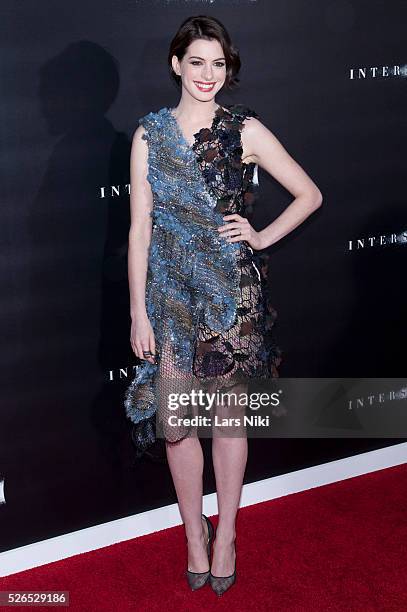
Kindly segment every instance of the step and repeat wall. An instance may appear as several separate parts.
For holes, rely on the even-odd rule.
[[[132,136],[142,115],[178,103],[179,94],[168,75],[166,60],[170,41],[183,20],[190,15],[210,14],[223,22],[242,54],[241,88],[232,94],[220,92],[218,103],[242,103],[252,108],[317,184],[325,198],[322,207],[294,231],[269,249],[272,302],[276,309],[275,338],[283,353],[280,377],[401,377],[405,376],[407,219],[405,190],[407,74],[404,42],[407,5],[403,1],[355,0],[185,1],[89,0],[70,4],[49,1],[16,3],[6,0],[1,7],[1,143],[2,199],[0,228],[2,249],[1,351],[2,393],[0,415],[0,551],[6,550],[175,502],[177,498],[163,454],[136,460],[130,421],[125,416],[122,397],[139,363],[131,351],[127,259],[129,220],[129,160]],[[279,438],[251,440],[245,483],[404,441],[402,431],[399,437]],[[268,174],[259,168],[260,195],[253,224],[260,229],[277,217],[294,198]],[[215,490],[209,440],[205,440],[205,494]]]

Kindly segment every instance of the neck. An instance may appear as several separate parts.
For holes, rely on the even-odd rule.
[[[186,97],[183,94],[175,110],[178,117],[184,117],[193,118],[194,121],[201,122],[213,117],[215,112],[219,106],[214,98],[207,101],[196,100],[190,96]]]

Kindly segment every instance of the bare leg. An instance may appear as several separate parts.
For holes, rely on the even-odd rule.
[[[166,453],[178,500],[181,515],[184,523],[188,546],[188,569],[193,572],[204,572],[209,570],[206,542],[208,537],[206,521],[202,520],[203,466],[204,462],[201,444],[198,437],[189,428],[182,425],[176,426],[170,426],[169,416],[186,416],[189,409],[178,406],[176,411],[170,411],[168,404],[170,394],[190,393],[193,386],[193,378],[176,367],[172,345],[168,341],[163,343],[158,384],[158,391],[159,405],[157,417],[157,422],[162,429],[163,436],[166,441]]]
[[[212,455],[216,479],[219,519],[213,551],[211,570],[214,576],[229,576],[234,572],[235,556],[234,542],[236,535],[235,522],[247,460],[248,450],[247,437],[242,429],[239,437],[228,437],[214,434],[212,444]],[[231,411],[230,407],[224,414],[243,417],[244,411]],[[237,393],[242,392],[242,388],[237,387],[233,390]],[[218,415],[223,411],[217,409]]]
[[[203,486],[202,479],[204,462],[201,444],[198,437],[188,437],[176,443],[166,443],[166,449],[168,461],[178,499],[180,511],[185,527],[188,544],[188,570],[195,572],[204,572],[209,570],[206,544],[208,536],[206,523],[202,519],[202,502]]]

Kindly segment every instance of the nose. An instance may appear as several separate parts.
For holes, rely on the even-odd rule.
[[[209,66],[205,66],[203,78],[207,81],[210,81],[212,78],[212,68],[209,64]]]

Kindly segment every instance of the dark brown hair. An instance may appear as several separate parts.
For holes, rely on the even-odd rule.
[[[224,87],[230,90],[237,86],[240,80],[237,76],[241,66],[241,62],[238,49],[234,46],[226,29],[220,21],[213,17],[202,15],[198,15],[186,19],[181,25],[171,42],[168,57],[168,63],[170,70],[170,75],[178,87],[181,86],[181,77],[174,73],[172,66],[172,58],[175,54],[180,62],[183,58],[187,49],[194,40],[201,39],[209,40],[216,39],[222,47],[224,53],[226,65],[226,77]]]

